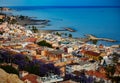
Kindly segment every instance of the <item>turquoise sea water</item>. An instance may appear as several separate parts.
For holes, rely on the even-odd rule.
[[[120,41],[120,7],[116,8],[118,7],[50,7],[52,8],[48,7],[10,7],[19,11],[14,11],[14,14],[24,15],[36,17],[39,19],[46,19],[51,20],[50,24],[52,25],[50,26],[45,26],[47,27],[43,29],[51,30],[55,29],[63,29],[63,27],[70,27],[76,30],[77,32],[72,33],[74,37],[83,37],[84,34],[92,34],[98,37],[105,37],[113,39]],[[120,42],[113,43],[99,42],[100,43],[104,43],[105,45],[120,44]]]

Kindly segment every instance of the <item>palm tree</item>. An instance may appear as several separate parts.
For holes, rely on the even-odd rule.
[[[0,7],[0,10],[2,14],[2,7]]]
[[[69,34],[68,37],[72,38],[72,34]]]
[[[32,26],[32,30],[34,33],[38,32],[38,29],[34,26]]]

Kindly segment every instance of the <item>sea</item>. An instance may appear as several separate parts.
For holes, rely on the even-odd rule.
[[[49,26],[45,26],[44,28],[40,28],[38,29],[47,30],[62,30],[66,27],[74,28],[73,29],[77,31],[75,32],[68,32],[66,33],[70,33],[74,36],[73,37],[83,38],[85,34],[92,34],[96,36],[96,37],[105,38],[109,38],[115,40],[117,40],[118,41],[113,43],[104,41],[99,41],[98,44],[103,44],[107,46],[109,45],[113,45],[120,44],[120,7],[102,6],[11,6],[8,8],[12,8],[13,9],[12,14],[17,15],[23,15],[33,17],[36,19],[41,19],[50,20],[49,24],[51,25]]]

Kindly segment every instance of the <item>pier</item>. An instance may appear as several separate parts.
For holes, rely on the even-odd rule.
[[[77,32],[73,29],[71,28],[63,28],[66,30],[72,32]]]

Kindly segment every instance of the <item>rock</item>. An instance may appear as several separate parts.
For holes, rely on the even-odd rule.
[[[24,82],[20,80],[17,75],[13,74],[6,73],[3,69],[0,69],[0,83],[22,83]]]

